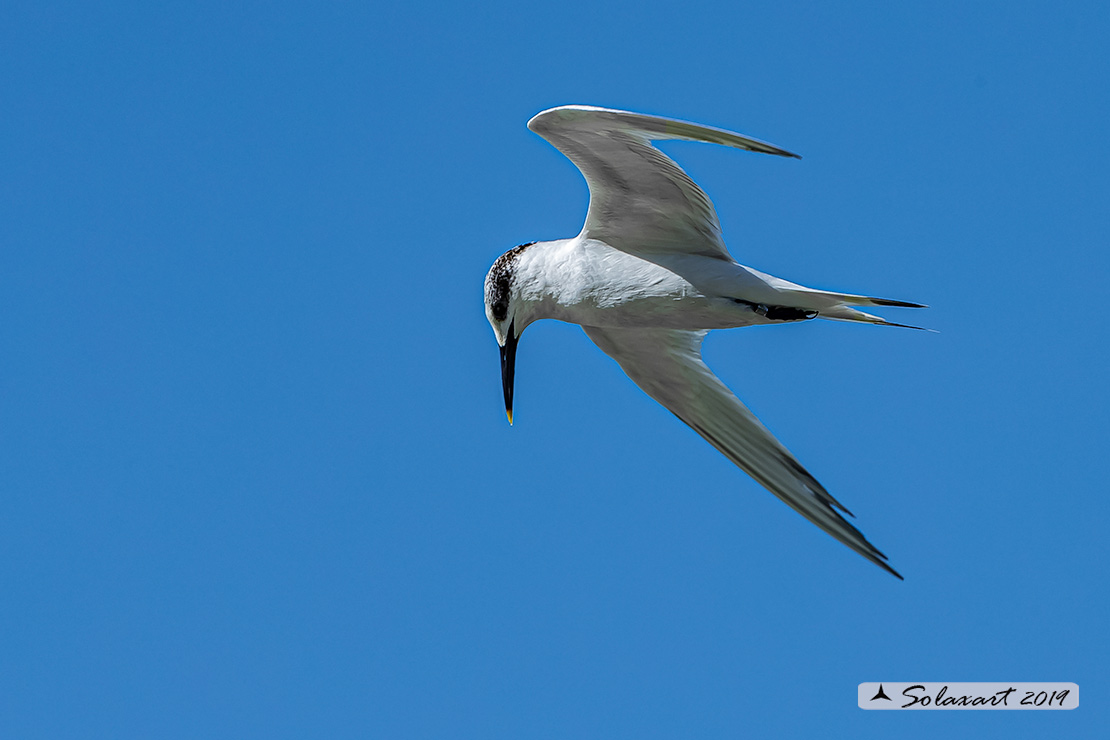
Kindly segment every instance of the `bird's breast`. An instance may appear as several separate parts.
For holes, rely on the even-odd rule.
[[[563,264],[562,277],[553,293],[557,319],[588,326],[623,328],[715,329],[741,326],[751,323],[751,311],[724,297],[707,295],[682,276],[663,266],[603,245],[586,245]]]

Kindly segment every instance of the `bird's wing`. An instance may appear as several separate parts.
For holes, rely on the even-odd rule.
[[[582,235],[631,253],[676,252],[731,259],[723,243],[718,218],[710,199],[674,161],[650,144],[655,140],[676,139],[715,143],[752,151],[791,157],[799,156],[761,141],[719,129],[665,118],[588,106],[562,106],[538,113],[527,125],[568,157],[584,175],[590,191],[590,203]]]
[[[886,563],[886,557],[835,510],[851,513],[831,496],[774,437],[752,413],[707,367],[701,356],[701,342],[707,332],[657,329],[618,329],[583,327],[592,341],[617,362],[638,386],[697,432],[728,458],[766,488],[813,523],[853,550],[901,579],[900,575]]]

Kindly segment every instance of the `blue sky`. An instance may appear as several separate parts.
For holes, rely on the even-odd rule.
[[[518,3],[6,3],[0,13],[0,481],[0,735],[5,737],[652,738],[705,737],[1094,737],[1106,727],[1107,345],[1103,299],[1108,276],[1110,15],[1104,3],[564,3],[534,7]],[[577,234],[588,194],[574,167],[523,124],[540,109],[583,102],[684,118],[763,138],[803,155],[797,162],[685,142],[664,146],[715,199],[731,252],[743,263],[810,286],[930,303],[928,312],[886,312],[939,330],[938,334],[821,322],[716,333],[706,341],[706,359],[830,491],[856,513],[858,525],[907,578],[900,583],[795,515],[644,395],[573,325],[537,323],[519,345],[515,427],[504,421],[496,346],[482,309],[482,278],[494,258],[517,243]],[[873,680],[1078,682],[1083,699],[1075,712],[875,713],[855,707],[856,684]]]

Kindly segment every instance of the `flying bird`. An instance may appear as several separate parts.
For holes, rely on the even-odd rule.
[[[484,280],[485,310],[500,349],[504,399],[508,421],[512,424],[514,370],[518,339],[528,325],[542,318],[578,324],[599,348],[615,360],[636,384],[777,497],[846,546],[901,579],[882,553],[839,513],[854,516],[819,483],[702,361],[701,344],[709,330],[823,319],[908,327],[859,310],[861,306],[924,308],[922,304],[811,289],[738,264],[726,249],[715,209],[707,195],[673,160],[652,145],[652,141],[674,139],[707,142],[783,157],[801,158],[777,146],[724,130],[667,118],[574,104],[540,112],[527,125],[570,159],[585,177],[591,198],[582,231],[574,238],[527,243],[511,249],[496,260]]]

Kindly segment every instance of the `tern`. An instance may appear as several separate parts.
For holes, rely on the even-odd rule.
[[[777,497],[843,544],[900,579],[883,554],[839,513],[851,514],[793,456],[703,362],[700,345],[709,330],[804,321],[818,318],[911,328],[859,310],[857,306],[924,308],[923,304],[811,289],[736,263],[724,245],[718,217],[708,195],[672,160],[651,143],[671,139],[706,142],[784,157],[801,158],[772,144],[720,129],[667,118],[589,106],[571,105],[544,110],[529,121],[528,128],[544,138],[573,162],[585,178],[591,199],[582,231],[573,238],[521,244],[497,258],[484,282],[485,311],[499,346],[506,413],[512,425],[515,358],[520,335],[538,319],[553,319],[580,325],[595,344],[618,363],[631,380]]]

